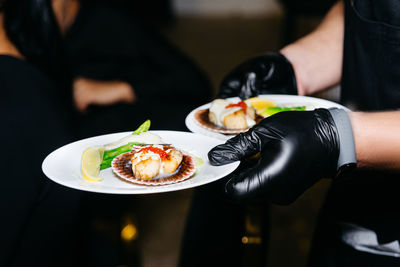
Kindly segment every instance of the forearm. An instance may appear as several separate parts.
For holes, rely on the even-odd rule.
[[[125,102],[130,103],[134,101],[135,97],[133,90],[129,83],[121,81],[110,81],[104,82],[102,81],[97,83],[97,88],[100,93],[96,99],[98,102],[98,104],[113,104],[119,102]]]
[[[400,170],[400,111],[389,111],[385,112],[373,112],[369,113],[363,112],[354,112],[350,113],[354,136],[358,166],[363,167],[394,169]]]
[[[120,102],[133,103],[136,99],[136,97],[133,89],[129,83],[121,81],[100,81],[83,78],[78,78],[74,80],[73,87],[73,92],[75,104],[78,110],[83,111],[91,104],[98,105],[111,105]]]
[[[291,63],[295,71],[299,95],[310,95],[339,83],[341,78],[344,30],[344,4],[342,0],[333,6],[319,26],[313,32],[293,43],[281,49],[281,53],[286,56]]]

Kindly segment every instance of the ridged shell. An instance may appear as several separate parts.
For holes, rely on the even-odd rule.
[[[188,179],[192,177],[196,170],[195,159],[191,156],[187,154],[183,153],[183,157],[182,162],[179,167],[177,171],[172,175],[161,178],[156,177],[152,179],[146,180],[136,178],[133,174],[131,162],[131,158],[137,151],[131,151],[120,155],[114,158],[111,164],[114,172],[121,180],[127,182],[140,185],[157,186],[161,185],[165,185],[177,183]]]

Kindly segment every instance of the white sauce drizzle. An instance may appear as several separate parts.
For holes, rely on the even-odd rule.
[[[115,142],[114,142],[104,145],[105,150],[110,150],[116,148],[120,146],[125,145],[131,142],[147,144],[161,144],[163,143],[162,139],[157,135],[149,132],[145,132],[138,135],[132,135],[132,134],[121,139]]]

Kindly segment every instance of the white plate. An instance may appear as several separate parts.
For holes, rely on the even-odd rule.
[[[279,106],[306,106],[306,110],[312,110],[316,108],[329,108],[334,107],[341,108],[347,110],[347,108],[337,103],[323,99],[305,96],[287,95],[260,95],[259,97],[265,98],[274,102]],[[195,109],[189,113],[185,120],[185,123],[188,129],[192,132],[219,139],[224,142],[235,135],[227,135],[211,131],[199,125],[195,120],[194,115],[197,110],[202,109],[208,109],[212,103],[207,103]],[[241,101],[237,96],[232,98],[228,98],[229,101],[236,102]]]
[[[135,185],[121,181],[113,172],[111,168],[100,171],[100,176],[104,180],[97,182],[88,182],[82,176],[80,168],[80,162],[83,151],[88,147],[102,145],[118,140],[123,137],[129,135],[131,132],[118,133],[105,135],[84,139],[64,146],[56,150],[47,156],[42,165],[42,169],[45,175],[55,182],[68,187],[81,190],[101,193],[124,194],[144,194],[175,191],[200,186],[217,180],[229,174],[235,170],[240,163],[237,162],[222,166],[211,166],[208,161],[207,154],[211,148],[221,143],[219,140],[204,136],[188,132],[166,131],[151,131],[161,137],[164,142],[172,144],[177,148],[183,150],[203,159],[204,163],[195,174],[192,178],[175,184],[155,186],[147,186]]]

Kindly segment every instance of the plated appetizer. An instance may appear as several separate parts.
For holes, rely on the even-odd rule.
[[[211,104],[209,109],[201,109],[196,111],[194,115],[195,121],[201,126],[209,130],[221,133],[228,134],[236,134],[245,131],[252,126],[262,119],[256,112],[255,108],[244,101],[234,103],[226,99],[215,99]]]
[[[169,144],[165,144],[158,135],[148,132],[150,125],[150,121],[147,121],[130,135],[119,140],[102,146],[90,147],[83,152],[81,160],[81,168],[83,177],[89,181],[100,181],[103,179],[99,177],[100,170],[106,169],[111,167],[115,174],[124,181],[144,185],[159,185],[175,183],[190,178],[196,172],[196,158],[175,148]]]
[[[226,99],[216,99],[212,101],[209,109],[200,109],[195,112],[194,117],[197,124],[209,130],[225,134],[237,134],[246,131],[264,118],[272,115],[278,112],[290,110],[305,110],[305,106],[287,107],[289,106],[278,106],[273,102],[267,99],[259,97],[256,97],[234,103]]]

